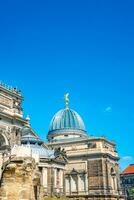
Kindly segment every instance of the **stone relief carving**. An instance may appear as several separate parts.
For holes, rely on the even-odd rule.
[[[11,107],[12,105],[12,100],[1,95],[0,96],[0,104],[4,105],[8,107]]]

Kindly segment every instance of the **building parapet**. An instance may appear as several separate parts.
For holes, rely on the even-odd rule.
[[[18,95],[21,96],[21,89],[20,91],[17,87],[13,87],[8,85],[1,81],[0,82],[0,88],[4,89],[8,91]]]

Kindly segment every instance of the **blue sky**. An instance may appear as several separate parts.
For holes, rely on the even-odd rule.
[[[83,118],[89,134],[97,136],[105,135],[108,139],[116,141],[118,151],[121,158],[121,167],[123,168],[130,163],[134,163],[134,152],[133,148],[134,140],[134,58],[134,13],[133,11],[134,5],[133,1],[108,0],[86,0],[77,1],[73,0],[63,1],[42,0],[35,1],[25,0],[19,1],[15,0],[9,1],[4,0],[0,4],[0,72],[1,74],[0,79],[10,85],[17,86],[21,89],[25,99],[23,105],[25,117],[28,113],[31,118],[31,125],[45,141],[50,120],[55,112],[64,107],[64,103],[63,96],[65,92],[70,92],[70,107],[76,110]]]

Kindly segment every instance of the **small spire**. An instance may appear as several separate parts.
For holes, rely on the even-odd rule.
[[[30,119],[30,117],[31,116],[27,115],[26,119],[29,123]]]
[[[69,93],[67,93],[64,95],[65,103],[65,108],[68,109],[69,109]]]
[[[26,117],[27,124],[25,124],[26,127],[30,127],[30,116],[28,114]]]

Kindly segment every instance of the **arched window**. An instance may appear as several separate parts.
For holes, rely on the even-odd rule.
[[[69,194],[70,194],[70,177],[66,177],[65,181],[66,180],[65,182],[66,186],[66,193]]]
[[[115,173],[114,169],[112,167],[111,169],[111,175],[114,175]]]
[[[83,192],[84,191],[86,190],[85,179],[85,174],[80,174],[79,177],[79,190]]]
[[[71,192],[77,192],[78,180],[77,174],[73,174],[71,177]]]
[[[1,133],[0,135],[0,147],[4,146],[5,144],[6,146],[6,141],[3,135]]]

